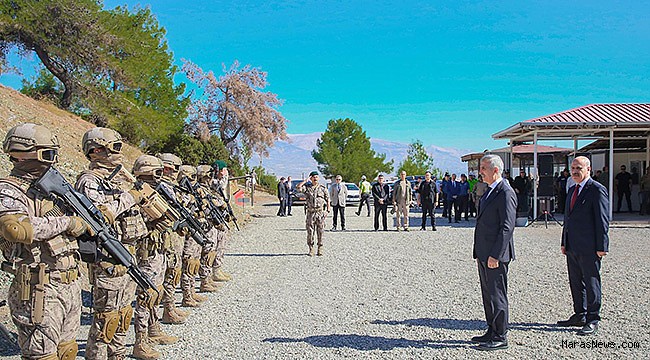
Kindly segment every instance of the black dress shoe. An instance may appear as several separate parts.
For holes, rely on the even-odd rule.
[[[578,330],[576,334],[581,336],[585,336],[594,335],[597,333],[598,329],[598,322],[589,322],[591,323],[586,324],[579,330]]]
[[[508,348],[508,344],[507,341],[500,341],[490,340],[487,342],[481,343],[477,346],[479,350],[488,351],[493,351],[497,350],[506,349]]]
[[[581,327],[585,326],[586,322],[585,316],[577,314],[573,314],[568,320],[562,320],[557,322],[557,325],[563,327],[571,327],[575,326],[577,327]]]
[[[487,332],[483,335],[479,336],[475,336],[471,338],[471,340],[472,342],[481,343],[487,342],[491,340],[492,336],[493,335],[488,332]]]

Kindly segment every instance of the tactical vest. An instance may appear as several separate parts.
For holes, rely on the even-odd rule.
[[[117,216],[114,226],[121,242],[128,245],[134,246],[137,241],[148,234],[146,224],[139,207],[134,206]],[[110,201],[117,200],[124,191],[114,184],[106,180],[101,172],[96,170],[85,170],[79,175],[78,180],[85,176],[91,176],[97,180],[100,185],[99,191],[103,193]]]
[[[4,257],[10,265],[9,268],[3,266],[3,270],[15,273],[19,266],[25,265],[34,270],[42,263],[46,265],[46,271],[58,270],[63,271],[76,268],[79,256],[77,251],[79,247],[76,240],[64,234],[59,234],[46,241],[35,241],[30,244],[14,243],[10,242],[5,239],[0,238],[0,246]],[[11,177],[11,178],[0,179],[0,183],[9,185],[18,190],[20,195],[24,196],[24,200],[28,207],[28,216],[32,218],[51,217],[53,221],[68,221],[60,217],[64,215],[60,208],[50,200],[43,197],[38,192],[30,190],[30,184],[23,180]]]

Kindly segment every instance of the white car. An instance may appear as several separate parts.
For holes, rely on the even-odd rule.
[[[358,186],[356,184],[352,183],[345,183],[346,186],[348,191],[346,202],[347,207],[348,206],[358,206],[358,205],[360,201],[360,190]]]
[[[360,201],[360,190],[358,186],[356,184],[352,183],[345,183],[345,182],[341,184],[344,184],[347,188],[347,192],[348,190],[346,201],[346,206],[358,206],[358,205]],[[327,184],[328,188],[328,191],[334,183],[329,183]]]

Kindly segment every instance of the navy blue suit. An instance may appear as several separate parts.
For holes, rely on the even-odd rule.
[[[565,207],[565,220],[563,228],[561,245],[565,247],[569,280],[575,314],[584,315],[587,322],[600,321],[601,295],[601,280],[600,275],[601,259],[595,252],[600,251],[609,252],[609,239],[608,235],[609,221],[609,202],[606,188],[599,183],[589,178],[577,197],[573,208],[571,209],[571,200],[576,189],[575,185],[570,188],[567,195]]]
[[[474,236],[473,257],[477,260],[482,296],[488,331],[493,341],[505,341],[508,326],[509,308],[507,294],[507,276],[509,262],[515,258],[513,235],[516,219],[517,199],[516,194],[506,180],[502,180],[487,196],[481,199]],[[487,268],[487,261],[490,256],[499,261],[499,266],[493,269]]]

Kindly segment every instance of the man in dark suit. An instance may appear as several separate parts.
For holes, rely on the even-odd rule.
[[[387,232],[387,209],[388,201],[390,193],[390,189],[388,185],[384,183],[384,176],[380,174],[378,177],[378,182],[372,186],[372,193],[374,201],[374,207],[375,211],[374,218],[374,230],[378,232],[379,226],[379,219],[380,213],[382,217],[383,230]]]
[[[607,254],[609,246],[608,230],[609,226],[609,205],[607,189],[599,183],[590,178],[590,159],[581,156],[575,158],[571,165],[571,175],[576,184],[569,189],[565,209],[565,219],[562,236],[561,251],[566,256],[570,288],[573,301],[574,313],[568,320],[558,321],[559,326],[579,326],[578,335],[594,335],[597,331],[600,318],[601,298],[601,284],[600,271],[602,258]]]
[[[287,188],[285,182],[285,178],[281,177],[279,182],[277,186],[277,195],[280,203],[279,208],[277,215],[278,216],[286,216],[287,196]]]
[[[420,183],[417,191],[419,194],[418,205],[422,207],[422,218],[421,229],[422,231],[426,230],[427,215],[431,218],[432,231],[436,231],[435,220],[434,212],[437,195],[437,188],[435,182],[431,177],[431,174],[428,170],[425,174],[425,180]]]
[[[515,225],[517,204],[516,194],[508,182],[501,177],[504,162],[498,155],[486,155],[480,161],[480,172],[484,180],[489,186],[480,201],[474,237],[473,257],[477,260],[483,303],[488,329],[484,335],[472,337],[472,341],[479,343],[479,350],[496,350],[508,348],[506,333],[508,329],[509,308],[507,294],[507,278],[509,262],[515,258],[514,249],[513,234]]]

